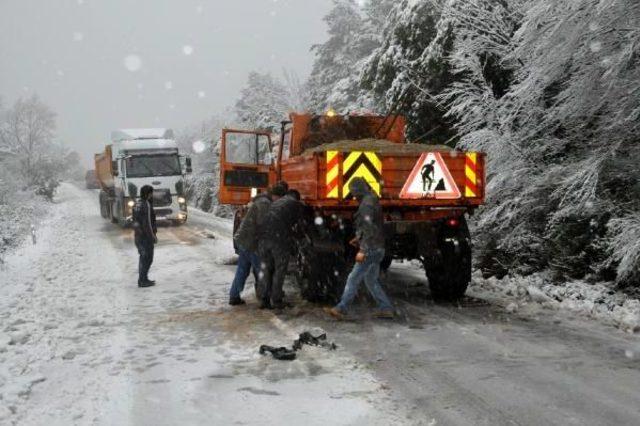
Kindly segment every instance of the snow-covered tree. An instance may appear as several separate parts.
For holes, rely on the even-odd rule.
[[[487,151],[489,160],[488,206],[479,219],[480,231],[491,244],[484,259],[504,270],[528,264],[524,271],[550,266],[563,277],[593,272],[605,277],[613,261],[620,265],[619,280],[638,275],[629,272],[640,267],[637,258],[622,250],[626,236],[623,223],[636,230],[634,218],[640,209],[635,175],[640,157],[637,141],[640,113],[640,68],[638,63],[640,40],[640,4],[620,0],[534,1],[499,2],[484,0],[450,2],[446,12],[457,26],[451,63],[458,79],[441,97],[462,136],[460,147]],[[497,70],[492,78],[487,75],[487,69]],[[608,258],[609,246],[614,258]]]
[[[449,123],[443,117],[445,111],[434,97],[452,80],[446,58],[451,46],[451,23],[442,17],[442,0],[403,0],[396,3],[386,19],[386,24],[383,28],[382,42],[366,63],[362,76],[362,86],[372,92],[381,113],[394,112],[404,114],[408,120],[408,134],[410,139],[426,142],[443,142],[449,140],[454,134]]]
[[[0,151],[6,156],[13,156],[19,165],[16,171],[22,176],[26,185],[33,185],[43,178],[42,164],[50,153],[56,125],[54,112],[35,95],[26,99],[21,98],[16,101],[12,108],[5,112],[0,129]]]
[[[365,29],[366,24],[359,7],[354,0],[334,0],[334,6],[324,19],[327,24],[329,37],[326,42],[313,46],[312,50],[316,57],[311,74],[307,83],[310,95],[310,107],[313,112],[320,113],[330,108],[343,111],[357,104],[359,68],[358,63],[370,53],[373,47]]]
[[[291,100],[291,94],[287,86],[270,74],[266,73],[251,72],[248,77],[247,86],[241,91],[241,95],[235,106],[235,112],[240,122],[244,125],[253,128],[273,131],[279,128],[280,122],[286,118],[288,112],[292,109]]]

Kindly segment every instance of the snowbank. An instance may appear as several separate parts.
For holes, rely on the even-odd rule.
[[[37,234],[39,226],[40,218],[43,217],[50,203],[45,202],[42,198],[37,196],[31,192],[26,191],[12,194],[11,198],[5,203],[0,205],[0,264],[2,264],[4,255],[11,249],[16,247],[23,243],[33,224]]]
[[[631,333],[640,331],[640,300],[632,298],[628,295],[616,290],[614,283],[598,283],[592,284],[582,281],[572,281],[559,285],[554,283],[543,273],[534,274],[526,277],[518,276],[507,276],[502,279],[492,277],[485,279],[476,271],[469,289],[469,294],[473,296],[491,300],[504,305],[507,311],[514,312],[524,308],[534,308],[538,307],[562,310],[583,316],[593,318]]]

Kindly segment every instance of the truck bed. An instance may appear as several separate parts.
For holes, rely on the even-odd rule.
[[[467,153],[459,151],[446,151],[437,149],[420,153],[374,153],[378,159],[381,174],[379,193],[382,205],[402,207],[464,207],[475,208],[484,202],[484,153]],[[288,182],[291,188],[299,190],[306,203],[318,207],[351,207],[356,203],[345,199],[346,186],[349,170],[343,169],[350,164],[349,157],[352,152],[320,151],[290,158],[282,162],[282,179]],[[444,163],[460,195],[448,193],[443,199],[441,190],[423,194],[402,190],[417,178],[422,182],[420,170],[410,179],[412,173],[416,167],[419,160],[424,160],[423,155],[428,159],[436,159],[436,164]],[[328,181],[327,171],[330,170],[329,178],[337,176],[333,182]],[[332,186],[339,188],[331,193]],[[471,183],[469,179],[475,177]]]

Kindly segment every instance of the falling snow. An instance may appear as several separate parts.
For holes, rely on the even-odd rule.
[[[123,61],[125,67],[128,71],[133,72],[137,72],[142,66],[142,62],[141,58],[137,55],[133,54],[130,54],[125,57]]]
[[[182,49],[184,55],[189,56],[194,52],[194,48],[190,45],[184,45]]]
[[[204,142],[201,140],[197,140],[192,143],[192,148],[193,152],[197,153],[201,153],[204,152],[205,148],[206,147]]]

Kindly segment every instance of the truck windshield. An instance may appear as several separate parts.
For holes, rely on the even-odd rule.
[[[127,177],[144,177],[181,175],[181,167],[178,155],[170,155],[162,154],[160,155],[153,155],[133,156],[126,159],[126,171]]]
[[[226,161],[230,163],[239,164],[264,164],[268,165],[272,163],[271,148],[269,145],[269,138],[265,135],[258,135],[250,133],[239,133],[229,132],[226,136]]]

